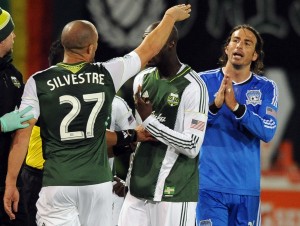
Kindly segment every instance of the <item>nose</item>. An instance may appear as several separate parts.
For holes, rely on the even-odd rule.
[[[242,48],[243,46],[243,42],[241,41],[240,40],[237,44],[238,49],[239,48]]]

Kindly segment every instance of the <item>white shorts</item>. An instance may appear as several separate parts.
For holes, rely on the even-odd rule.
[[[43,187],[39,195],[39,198],[36,205],[38,210],[37,213],[37,222],[38,226],[95,226],[112,225],[112,183],[109,182],[99,184],[83,186],[55,186]]]
[[[118,226],[168,226],[195,226],[195,218],[196,208],[197,202],[155,202],[143,199],[140,199],[133,196],[128,192],[122,207],[119,219]]]
[[[112,212],[112,226],[118,226],[118,221],[121,209],[124,201],[124,197],[120,197],[114,193],[113,194]]]

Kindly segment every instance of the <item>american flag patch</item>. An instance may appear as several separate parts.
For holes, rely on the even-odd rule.
[[[204,130],[205,126],[205,122],[199,120],[193,119],[192,120],[190,128],[196,129],[202,131]]]
[[[266,110],[266,114],[269,115],[270,115],[276,118],[277,117],[277,113],[273,108],[269,107],[267,107]]]
[[[131,114],[128,118],[128,120],[129,126],[134,120],[134,118]]]

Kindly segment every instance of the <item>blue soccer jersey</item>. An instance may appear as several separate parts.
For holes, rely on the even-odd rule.
[[[241,195],[250,195],[259,196],[260,192],[260,140],[268,142],[272,139],[275,133],[277,125],[276,115],[278,107],[278,91],[275,82],[264,77],[252,73],[247,80],[241,83],[233,83],[235,97],[238,103],[246,106],[246,112],[238,119],[229,108],[224,104],[216,114],[209,112],[207,128],[205,138],[200,153],[200,161],[199,165],[200,175],[200,189],[210,190],[220,192]],[[221,69],[219,69],[202,72],[199,74],[206,84],[209,92],[209,103],[213,102],[223,79],[224,75]]]

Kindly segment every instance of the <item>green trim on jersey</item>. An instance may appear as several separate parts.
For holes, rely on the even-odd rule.
[[[183,92],[190,83],[189,79],[186,79],[186,75],[190,74],[191,68],[187,65],[176,77],[170,80],[161,80],[156,69],[145,71],[142,87],[142,96],[148,96],[153,106],[153,110],[152,114],[163,124],[171,129],[175,129],[175,124],[178,119],[178,111]],[[136,149],[131,175],[130,186],[130,191],[133,196],[149,200],[153,200],[159,174],[162,168],[162,164],[166,156],[168,146],[161,142],[142,142]],[[180,202],[197,202],[198,196],[198,157],[192,159],[183,154],[175,155],[174,153],[173,158],[174,163],[171,167],[171,170],[165,181],[163,193],[161,201]],[[183,119],[179,119],[181,122]]]
[[[107,119],[110,114],[112,101],[115,94],[114,84],[111,76],[107,70],[100,64],[79,63],[75,64],[70,67],[64,64],[60,64],[40,72],[33,76],[36,83],[36,87],[40,108],[40,119],[41,134],[43,145],[43,156],[45,160],[43,182],[43,186],[75,186],[88,185],[102,183],[112,180],[112,174],[108,163],[106,139],[105,138]],[[75,68],[79,69],[75,72]]]
[[[72,71],[70,72],[76,73],[80,70],[88,63],[85,62],[81,62],[83,63],[70,64],[62,63],[58,63],[57,66],[60,66],[66,69],[67,70]]]

